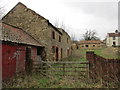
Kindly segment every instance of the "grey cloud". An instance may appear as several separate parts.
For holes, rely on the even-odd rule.
[[[118,12],[117,14],[118,9],[117,4],[119,3],[115,2],[67,2],[63,4],[67,5],[69,7],[73,7],[73,9],[79,12],[80,11],[81,11],[87,14],[93,14],[94,16],[106,18],[107,19],[116,20],[117,18]]]

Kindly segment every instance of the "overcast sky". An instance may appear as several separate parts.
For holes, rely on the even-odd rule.
[[[2,1],[0,5],[2,4],[2,6],[6,6],[6,10],[5,13],[6,13],[12,8],[19,2],[21,2],[27,6],[29,8],[30,8],[38,13],[47,19],[54,25],[54,23],[57,21],[61,25],[62,22],[66,27],[66,31],[71,35],[75,35],[76,39],[78,40],[82,38],[82,34],[85,33],[86,29],[90,30],[88,29],[94,30],[96,31],[98,36],[102,39],[104,39],[108,32],[114,32],[117,28],[118,30],[118,0],[0,0]]]

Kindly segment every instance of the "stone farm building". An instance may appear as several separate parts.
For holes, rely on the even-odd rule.
[[[38,14],[34,11],[28,8],[23,4],[22,3],[18,3],[15,7],[6,14],[2,19],[2,21],[11,25],[21,28],[30,35],[36,39],[34,40],[36,40],[41,43],[41,44],[45,46],[46,58],[45,60],[53,60],[57,61],[63,58],[65,58],[71,55],[71,39],[70,37],[63,29],[57,28],[50,23],[49,20],[46,19]]]
[[[115,32],[116,33],[108,33],[107,36],[106,40],[106,44],[108,47],[115,46],[120,46],[120,31],[119,33],[117,29]]]
[[[90,40],[88,41],[79,41],[77,45],[77,49],[97,49],[105,47],[105,45],[102,41],[98,40]]]
[[[21,29],[8,24],[4,23],[1,22],[1,25],[0,30],[2,34],[1,36],[0,34],[0,41],[2,41],[2,43],[0,43],[0,47],[3,47],[1,48],[0,48],[2,52],[2,79],[5,80],[6,80],[12,77],[17,73],[23,72],[27,71],[25,72],[31,72],[32,70],[32,66],[36,60],[39,60],[42,56],[41,57],[38,55],[43,55],[42,52],[43,54],[42,50],[43,52],[44,47],[41,43],[36,40],[30,35],[23,30]]]

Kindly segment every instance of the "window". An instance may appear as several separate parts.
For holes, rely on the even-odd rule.
[[[59,42],[61,42],[61,36],[59,36]]]
[[[88,47],[88,45],[85,46]]]
[[[69,49],[67,49],[67,56],[69,56]]]
[[[37,47],[37,55],[41,55],[44,49],[45,48]]]
[[[113,39],[114,40],[117,38],[114,36]]]
[[[92,46],[95,47],[95,45]]]
[[[53,53],[52,59],[55,60],[55,46],[52,46],[52,50],[51,48],[52,52],[52,55]]]
[[[56,32],[52,31],[52,39],[55,39],[55,33]]]
[[[52,53],[55,53],[55,48],[56,47],[52,46]]]
[[[68,37],[67,39],[67,44],[68,42]]]
[[[62,47],[61,49],[61,59],[62,57]]]
[[[39,48],[37,48],[37,55],[40,55],[41,53],[41,49]]]
[[[78,45],[77,48],[78,49],[79,49]]]

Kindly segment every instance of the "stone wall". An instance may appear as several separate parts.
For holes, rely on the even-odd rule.
[[[99,49],[105,47],[105,45],[103,44],[78,44],[78,49]],[[88,47],[87,48],[87,46],[88,46]]]
[[[58,58],[60,61],[61,57],[61,48],[62,50],[62,58],[64,58],[68,56],[67,53],[67,49],[70,49],[71,48],[71,40],[68,34],[67,34],[63,29],[61,33],[57,28],[56,28],[46,19],[38,14],[32,10],[28,8],[24,5],[22,3],[18,3],[7,15],[4,16],[2,20],[7,23],[14,26],[21,28],[32,36],[43,45],[45,46],[46,56],[46,60],[51,60],[53,59],[53,55],[54,55],[52,51],[52,47],[55,46],[55,48],[58,47]],[[52,31],[56,32],[55,33],[55,39],[52,39]],[[59,42],[59,35],[61,38],[61,42]],[[67,44],[67,38],[69,42]],[[69,51],[70,52],[72,50],[69,50]],[[56,52],[55,55],[56,57]]]

